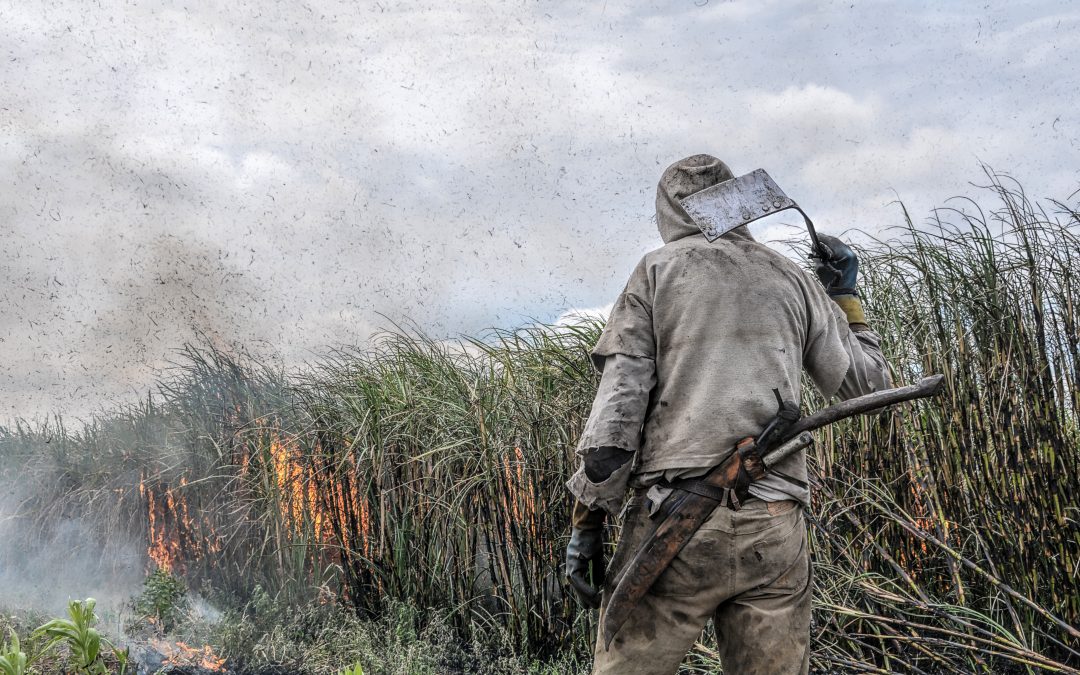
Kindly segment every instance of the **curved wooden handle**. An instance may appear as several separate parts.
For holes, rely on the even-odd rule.
[[[795,437],[802,432],[814,430],[853,416],[870,412],[906,401],[934,396],[940,393],[944,384],[944,375],[937,374],[924,378],[914,385],[885,390],[846,400],[818,411],[797,421],[789,427],[784,436],[785,441]]]

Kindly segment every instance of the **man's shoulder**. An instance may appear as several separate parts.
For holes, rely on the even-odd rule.
[[[768,264],[786,274],[794,274],[801,278],[807,274],[797,263],[787,256],[762,243],[752,239],[735,239],[729,240],[722,238],[710,243],[704,236],[694,236],[681,238],[650,251],[643,256],[639,265],[646,268],[656,264],[675,260],[682,261],[689,259],[686,252],[722,249],[727,255]]]
[[[656,263],[667,261],[677,257],[685,251],[695,249],[702,249],[712,245],[702,236],[692,236],[690,237],[684,237],[665,244],[646,253],[642,258],[641,264],[645,266]]]

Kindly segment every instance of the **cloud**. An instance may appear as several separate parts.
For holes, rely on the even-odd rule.
[[[783,147],[785,151],[814,157],[824,149],[842,147],[853,138],[864,138],[879,122],[879,106],[872,96],[860,100],[851,94],[836,88],[811,83],[798,87],[789,87],[779,92],[759,91],[745,94],[754,135],[764,144]]]
[[[425,7],[391,1],[207,6],[69,2],[8,6],[0,32],[5,61],[0,83],[8,95],[0,114],[0,232],[11,254],[0,273],[0,418],[61,408],[79,412],[143,390],[180,344],[204,331],[226,343],[265,344],[292,363],[327,345],[362,342],[376,327],[411,320],[438,338],[561,318],[569,307],[602,307],[615,297],[640,255],[660,243],[651,220],[655,183],[664,166],[683,155],[712,151],[741,172],[764,166],[829,232],[860,224],[876,230],[900,221],[894,195],[904,197],[917,217],[979,178],[978,159],[1015,173],[1034,193],[1058,196],[1076,182],[1080,126],[1070,94],[1077,90],[1075,29],[1080,12],[1065,2],[1019,3],[970,11],[913,7],[901,2],[865,4],[682,2],[661,6],[565,3],[526,5],[472,1]]]

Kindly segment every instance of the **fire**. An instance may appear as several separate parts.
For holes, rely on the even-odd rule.
[[[360,495],[360,487],[355,480],[333,481],[320,490],[316,467],[303,460],[304,454],[296,444],[279,435],[271,439],[269,447],[270,468],[273,473],[277,490],[278,510],[284,525],[295,534],[300,534],[306,529],[312,532],[316,541],[332,545],[334,536],[333,523],[342,523],[356,520],[361,536],[361,544],[366,557],[370,552],[370,521],[369,506]],[[244,463],[245,470],[249,470],[250,464]]]
[[[144,501],[147,517],[147,556],[154,566],[169,572],[184,573],[184,563],[204,558],[221,550],[222,540],[205,513],[200,523],[192,515],[192,511],[199,513],[198,505],[189,506],[187,495],[188,481],[187,476],[180,476],[175,486],[170,486],[159,478],[155,480],[144,475],[139,482],[139,492]]]
[[[324,510],[321,506],[317,489],[311,475],[311,469],[301,462],[298,450],[293,443],[288,442],[280,437],[275,437],[270,444],[270,453],[271,463],[278,490],[279,509],[286,526],[298,535],[309,523],[319,541],[325,540],[326,531]]]
[[[164,657],[163,666],[198,667],[213,672],[223,672],[226,659],[217,656],[209,645],[205,645],[201,648],[194,648],[181,641],[173,642],[162,640],[151,640],[152,646]]]
[[[140,481],[140,493],[146,501],[148,518],[148,557],[159,567],[167,571],[172,571],[175,563],[179,556],[179,542],[175,532],[170,530],[167,521],[174,513],[175,503],[171,490],[166,490],[163,501],[154,490],[147,488],[145,478]]]
[[[235,447],[231,467],[235,481],[231,485],[245,502],[257,500],[260,512],[274,515],[269,521],[275,541],[285,544],[292,538],[299,538],[312,545],[312,570],[325,569],[325,563],[353,564],[353,559],[365,561],[375,554],[373,549],[381,539],[373,515],[373,506],[365,496],[366,483],[353,469],[351,462],[329,468],[319,463],[323,454],[316,444],[314,452],[302,445],[302,441],[276,426],[269,426]],[[220,512],[204,506],[206,487],[189,483],[186,474],[168,479],[145,471],[138,486],[146,516],[147,558],[150,565],[181,576],[202,568],[194,563],[214,559],[226,546],[229,529],[219,522]]]

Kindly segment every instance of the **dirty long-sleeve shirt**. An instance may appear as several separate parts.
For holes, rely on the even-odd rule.
[[[650,395],[656,381],[655,362],[651,358],[614,354],[605,358],[601,382],[577,450],[583,461],[599,447],[617,447],[627,452],[627,462],[602,482],[594,483],[585,473],[584,462],[567,485],[577,499],[591,508],[602,508],[613,514],[619,509],[629,484],[638,487],[654,486],[664,478],[668,481],[704,475],[712,466],[691,466],[633,474],[633,455],[640,447],[641,431],[648,409]],[[846,330],[841,338],[849,359],[848,370],[836,393],[843,400],[891,387],[888,367],[880,348],[880,336],[860,325],[858,330]],[[750,487],[751,494],[767,501],[794,499],[804,504],[809,502],[809,488],[791,482],[771,472]],[[651,495],[653,502],[661,503],[669,491],[655,486]]]
[[[694,155],[667,168],[657,185],[656,226],[664,245],[645,254],[632,271],[590,356],[601,371],[623,357],[647,360],[638,366],[654,365],[655,384],[649,393],[642,420],[640,401],[631,419],[626,409],[606,418],[610,404],[601,396],[589,427],[606,431],[599,440],[583,437],[579,453],[600,445],[585,469],[599,481],[609,474],[607,461],[621,454],[602,444],[618,436],[628,447],[638,443],[631,469],[620,469],[638,482],[715,466],[727,460],[739,440],[759,433],[776,412],[773,390],[798,403],[805,372],[826,399],[864,392],[868,384],[888,382],[875,335],[851,333],[865,326],[853,296],[828,297],[820,283],[790,259],[756,241],[743,224],[710,241],[683,206],[682,199],[734,177],[726,164],[708,155]],[[807,479],[805,450],[782,459],[773,470],[805,483]],[[571,489],[597,504],[601,496],[585,494],[581,477],[571,480]],[[614,434],[605,420],[625,418],[626,432]],[[775,485],[776,494],[765,492],[765,483],[756,490],[765,495],[791,494],[792,487]],[[620,386],[622,391],[644,390],[627,379]],[[629,377],[627,368],[613,368],[611,378]],[[624,474],[608,477],[614,490]],[[791,495],[806,501],[806,488]],[[605,464],[605,471],[595,471],[597,463]],[[640,430],[640,441],[628,438]]]

